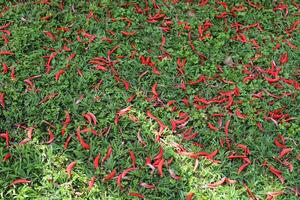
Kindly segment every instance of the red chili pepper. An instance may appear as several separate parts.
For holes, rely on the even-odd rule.
[[[144,12],[140,7],[139,5],[135,3],[134,5],[136,13],[141,14],[145,13]]]
[[[16,80],[15,73],[15,69],[14,66],[11,70],[11,78],[12,80]]]
[[[107,152],[105,156],[102,160],[102,164],[103,163],[107,160],[109,159],[112,154],[113,150],[111,146],[109,146]]]
[[[163,35],[162,38],[160,49],[161,48],[166,44],[166,39]]]
[[[207,184],[207,187],[210,188],[215,188],[221,185],[226,183],[231,184],[237,183],[236,182],[236,181],[225,177],[223,178],[219,181],[213,183]]]
[[[14,53],[10,51],[0,51],[0,55],[14,55]]]
[[[89,112],[89,113],[83,115],[85,119],[86,119],[88,123],[92,123],[93,120],[93,124],[96,125],[97,124],[97,120],[94,114]]]
[[[122,116],[126,114],[131,110],[132,106],[129,106],[125,108],[118,111],[117,114],[118,116]]]
[[[247,185],[247,184],[243,182],[243,186],[244,186],[250,198],[250,200],[256,200],[257,199],[253,193]]]
[[[228,120],[225,124],[224,130],[225,132],[226,137],[226,141],[228,149],[230,149],[230,144],[228,136],[228,131],[230,123],[230,120]]]
[[[243,150],[245,155],[250,155],[251,153],[249,149],[246,145],[240,144],[235,145]]]
[[[13,156],[9,153],[8,153],[4,156],[3,161],[6,161],[12,157]]]
[[[94,168],[97,169],[99,168],[99,161],[101,156],[100,153],[95,157],[95,158],[93,162],[94,164]]]
[[[106,72],[108,69],[101,65],[97,65],[96,68],[96,69],[101,71]]]
[[[72,53],[67,59],[69,61],[73,59],[76,55],[76,53]]]
[[[93,187],[96,180],[96,176],[93,176],[89,182],[88,185],[88,190],[91,190]]]
[[[142,182],[144,183],[140,183],[140,187],[141,186],[147,189],[155,189],[155,185],[153,184],[149,184]]]
[[[280,62],[281,64],[282,65],[288,62],[288,53],[286,52],[282,54],[280,58]]]
[[[10,185],[14,185],[21,184],[31,183],[31,181],[26,179],[17,179],[13,181]]]
[[[137,197],[143,199],[145,198],[145,196],[138,193],[136,193],[130,192],[129,195],[132,196]]]
[[[65,73],[65,70],[62,69],[58,71],[55,75],[56,82],[57,81],[58,81],[61,75]]]
[[[0,30],[8,28],[11,24],[12,23],[9,23],[5,24],[1,26],[0,25]]]
[[[136,158],[132,150],[129,150],[130,157],[131,157],[133,169],[134,168],[136,167]]]
[[[121,31],[121,34],[125,36],[133,36],[137,33],[134,31],[135,32],[131,32]]]
[[[283,184],[285,180],[283,176],[282,177],[282,172],[279,170],[271,166],[269,166],[269,169],[271,173],[278,177],[282,184]]]
[[[164,159],[162,158],[158,164],[158,166],[157,166],[160,177],[163,177],[163,171]]]
[[[68,137],[65,143],[64,144],[64,149],[66,150],[67,149],[72,136],[71,135],[69,136]]]
[[[56,30],[66,32],[70,32],[70,29],[66,27],[59,27],[57,28],[56,29]],[[65,47],[65,46],[64,45],[64,47]]]
[[[74,161],[72,162],[67,166],[66,171],[68,175],[69,179],[70,178],[72,174],[71,173],[71,172],[76,165],[77,163],[77,161]]]
[[[48,128],[49,140],[45,143],[47,144],[51,144],[54,140],[55,138],[53,132],[49,129]]]
[[[47,56],[45,57],[49,59],[48,60],[46,64],[45,63],[46,71],[45,73],[48,74],[50,73],[51,67],[51,63],[53,59],[58,55],[56,54],[58,53],[54,52],[49,56]]]
[[[152,92],[155,98],[159,97],[158,96],[158,94],[156,90],[157,90],[157,88],[158,84],[156,82],[152,87]]]
[[[136,95],[131,95],[133,96],[130,96],[127,100],[128,103],[130,103],[135,99]]]
[[[90,145],[85,142],[81,137],[80,132],[80,127],[78,127],[76,133],[77,138],[81,145],[84,149],[89,150],[90,149]]]
[[[67,126],[70,124],[71,120],[70,113],[67,111],[65,111],[65,116],[66,118],[63,124],[63,127],[61,131],[62,136],[64,136]]]
[[[278,10],[283,10],[281,11],[285,10],[285,16],[287,16],[289,11],[288,10],[288,5],[280,3],[272,10],[275,12]]]
[[[262,5],[258,3],[254,3],[250,0],[246,0],[247,3],[252,7],[256,9],[259,9],[263,7]]]
[[[130,86],[129,82],[127,82],[127,81],[122,79],[121,81],[123,82],[124,86],[126,91],[128,91]]]
[[[112,172],[110,173],[103,178],[104,183],[105,182],[111,180],[115,177],[116,173],[116,169],[112,170],[114,171],[110,171]]]
[[[138,141],[145,147],[147,144],[142,138],[140,134],[140,131],[138,131],[137,134]]]
[[[208,126],[211,130],[216,131],[220,130],[219,129],[213,125],[209,122],[208,121]]]
[[[192,199],[194,195],[194,193],[193,192],[189,192],[186,199],[188,200],[192,200]]]
[[[287,148],[285,144],[285,140],[283,136],[280,134],[279,133],[278,138],[274,138],[274,143],[277,147],[282,148]],[[280,142],[278,140],[279,138]]]
[[[129,168],[125,169],[120,175],[119,174],[116,181],[118,186],[122,189],[123,188],[122,183],[122,179],[130,172],[136,170],[136,168],[132,167],[134,168]]]
[[[8,72],[9,70],[6,64],[4,62],[2,66],[3,66],[3,74],[9,73]]]
[[[177,176],[173,170],[169,168],[168,172],[169,171],[171,177],[176,180],[180,180],[182,178],[179,176]]]
[[[4,44],[8,44],[9,42],[9,40],[6,34],[2,34],[2,39],[4,40]]]
[[[247,115],[241,113],[239,109],[237,108],[235,112],[235,113],[238,118],[245,119],[247,118]]]
[[[282,158],[283,157],[290,152],[293,151],[293,148],[283,148],[279,155],[279,158]]]
[[[244,164],[239,167],[238,172],[239,173],[246,169],[251,163],[252,162],[248,163],[250,162],[244,162]]]
[[[154,160],[162,160],[160,159],[164,156],[163,155],[164,152],[162,147],[161,146],[159,152],[154,158]]]
[[[199,0],[198,6],[202,7],[208,4],[209,0],[201,0],[200,2]]]
[[[0,105],[1,105],[4,110],[5,108],[5,93],[1,92],[0,93]]]
[[[54,35],[52,35],[54,34],[48,31],[44,31],[43,33],[50,39],[53,41],[57,40],[56,39]]]

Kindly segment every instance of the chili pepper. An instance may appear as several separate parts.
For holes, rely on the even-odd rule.
[[[145,196],[138,193],[136,193],[130,192],[129,195],[135,197],[137,197],[143,199],[145,198]]]
[[[103,163],[107,160],[109,159],[112,154],[113,150],[111,146],[109,146],[107,152],[105,156],[102,160],[102,164]]]
[[[280,62],[281,64],[282,65],[288,62],[288,53],[286,52],[282,54],[280,58]]]
[[[55,75],[55,80],[58,81],[61,75],[65,73],[65,70],[62,69],[58,71]]]
[[[148,189],[155,189],[155,185],[153,184],[144,183],[140,183],[140,187],[141,186]]]
[[[152,92],[155,98],[159,97],[158,96],[158,94],[156,90],[157,90],[157,85],[159,84],[155,83],[152,87]]]
[[[141,9],[139,5],[135,3],[134,5],[136,13],[141,14],[143,14],[144,11]]]
[[[123,188],[122,183],[122,179],[130,172],[136,170],[136,168],[132,167],[134,168],[129,168],[125,169],[120,175],[119,174],[116,181],[118,186],[122,189]]]
[[[12,80],[16,80],[15,73],[15,69],[14,66],[11,70],[11,78]]]
[[[97,124],[97,120],[94,114],[89,112],[89,113],[83,115],[83,117],[88,121],[86,122],[91,123],[93,120],[93,124],[96,125]]]
[[[180,180],[182,178],[179,176],[177,176],[173,170],[169,168],[168,170],[170,174],[171,177],[176,180]]]
[[[8,28],[11,24],[12,23],[9,23],[5,24],[1,26],[0,25],[0,30]]]
[[[188,200],[192,200],[192,199],[194,195],[194,193],[193,192],[189,192],[186,199]]]
[[[293,148],[283,148],[279,155],[279,158],[282,158],[283,157],[290,152],[293,151]]]
[[[229,183],[227,184],[232,184],[236,183],[236,181],[225,177],[223,178],[219,181],[212,183],[207,184],[207,187],[210,188],[215,188],[223,184]]]
[[[250,189],[245,182],[243,182],[243,186],[244,186],[250,198],[250,200],[257,200],[257,199],[253,193]]]
[[[201,0],[200,2],[199,0],[198,6],[202,7],[208,4],[209,0]]]
[[[1,92],[0,93],[0,105],[1,105],[4,110],[5,108],[5,93]]]
[[[132,106],[129,106],[125,108],[118,111],[117,114],[118,116],[122,116],[126,114],[131,110]]]
[[[10,51],[0,51],[0,55],[14,55],[14,53]]]
[[[164,159],[162,158],[158,164],[158,166],[157,166],[160,177],[163,177],[163,169]]]
[[[101,156],[100,153],[95,157],[93,164],[94,162],[94,168],[97,169],[99,168],[99,161]]]
[[[68,175],[69,179],[70,178],[72,174],[71,173],[71,172],[76,165],[77,163],[77,161],[74,161],[72,162],[67,166],[66,171]]]
[[[126,91],[128,91],[130,86],[129,82],[125,81],[127,80],[122,80],[123,83]]]
[[[288,5],[280,3],[272,10],[275,12],[278,10],[284,11],[285,9],[285,16],[287,16],[289,11],[288,10]]]
[[[132,150],[129,150],[130,157],[132,161],[132,167],[135,168],[136,168],[136,158]]]
[[[261,4],[252,2],[251,0],[246,0],[247,3],[252,7],[256,9],[261,9],[263,6]]]
[[[46,144],[50,144],[54,141],[55,137],[53,133],[50,129],[48,129],[49,139],[46,143]]]
[[[2,36],[1,36],[4,41],[4,44],[8,44],[9,42],[9,40],[6,34],[2,34]]]
[[[230,123],[230,120],[228,120],[225,124],[224,130],[226,137],[226,141],[228,149],[230,149],[230,144],[228,136],[228,131]]]
[[[282,172],[279,170],[271,166],[269,166],[269,169],[271,173],[278,177],[282,184],[283,184],[285,180],[283,176],[282,177]]]
[[[116,174],[116,169],[113,169],[110,173],[103,178],[104,183],[105,182],[113,179]]]
[[[50,39],[53,41],[57,40],[56,39],[54,35],[52,35],[54,34],[48,31],[44,31],[43,33]]]
[[[64,149],[66,150],[67,149],[72,136],[71,135],[69,136],[68,137],[65,142],[64,145]]]
[[[9,70],[6,64],[4,62],[2,66],[3,66],[3,74],[9,73],[8,72]]]
[[[154,184],[150,184],[142,182],[141,184],[140,182],[140,186],[141,186],[147,189],[155,189],[155,185]]]
[[[6,161],[12,157],[13,156],[9,153],[8,153],[4,156],[3,161]]]
[[[14,185],[21,184],[31,183],[31,181],[26,179],[17,179],[13,181],[10,185]]]
[[[80,127],[78,127],[76,133],[77,138],[81,145],[84,149],[89,150],[90,149],[90,145],[85,142],[82,138],[80,134]]]
[[[213,125],[209,122],[208,121],[208,126],[211,130],[216,131],[220,130],[219,129]]]
[[[88,190],[91,190],[93,187],[96,180],[96,176],[93,176],[90,180],[88,184]]]
[[[121,31],[121,34],[124,36],[133,36],[137,33],[135,31],[131,32]]]

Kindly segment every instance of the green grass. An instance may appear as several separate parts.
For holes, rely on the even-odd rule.
[[[274,9],[279,4],[260,0],[262,8],[256,9],[245,1],[226,1],[228,9],[213,1],[202,7],[195,3],[164,1],[157,0],[160,9],[155,9],[151,0],[148,13],[138,14],[133,3],[126,6],[127,1],[65,1],[64,9],[60,9],[60,1],[54,0],[47,4],[41,4],[36,1],[0,1],[0,26],[10,23],[9,27],[0,30],[0,52],[11,51],[13,55],[0,55],[1,67],[4,63],[9,67],[6,74],[0,67],[0,94],[4,94],[5,108],[0,104],[0,157],[0,199],[135,199],[128,193],[139,193],[147,199],[186,199],[189,192],[195,193],[193,199],[250,199],[243,182],[249,187],[257,199],[265,199],[268,192],[285,191],[275,199],[298,199],[295,189],[299,189],[300,123],[299,56],[300,32],[297,26],[299,12],[294,1],[286,1],[288,13]],[[211,152],[219,150],[214,159],[221,162],[214,162],[204,157],[198,157],[198,167],[194,169],[196,160],[178,153],[175,143],[182,146],[188,152]],[[280,133],[285,139],[285,146],[294,149],[280,160],[293,164],[293,171],[277,160],[282,149],[275,145],[274,140]],[[252,163],[239,174],[238,169],[244,162],[240,159],[228,159],[235,151],[237,156],[244,153],[236,144],[245,144],[252,153],[247,156]],[[146,165],[146,158],[150,157],[153,163],[162,146],[164,163],[162,178],[156,168],[154,172]],[[96,70],[97,65],[90,62],[95,57],[108,58],[108,52],[119,46],[110,58],[114,65],[105,65],[106,71]],[[231,39],[237,37],[237,31],[231,25],[238,22],[243,28],[259,22],[262,31],[255,27],[241,32],[248,39],[245,43]],[[135,152],[137,170],[128,173],[122,181],[123,189],[117,186],[117,176],[133,165],[128,150]],[[90,133],[81,133],[82,138],[91,148],[85,151],[75,135],[78,126],[81,130],[87,127],[97,131],[97,136]],[[180,112],[190,116],[187,124],[173,132],[170,120],[178,120]],[[263,77],[276,78],[268,74],[273,60],[280,69],[278,81],[271,84]],[[226,99],[220,103],[212,103],[199,110],[194,103],[196,96],[207,100]],[[236,184],[224,184],[213,189],[206,185],[220,180],[224,177],[236,180]],[[198,30],[208,19],[213,25],[203,33],[211,36],[200,41]],[[281,172],[285,179],[284,183],[271,173],[268,167],[261,166],[266,161]],[[142,65],[139,56],[150,57],[160,74],[154,73],[150,66]],[[236,16],[230,14],[224,19],[215,17],[241,4],[244,11],[235,12]],[[166,126],[157,142],[159,124],[147,114],[148,110]],[[237,86],[240,94],[231,95],[233,103],[228,107],[229,96],[220,96],[220,92],[233,91]],[[191,140],[184,140],[182,133],[190,128],[199,134]],[[71,120],[63,137],[61,133],[65,119],[65,112],[70,112]],[[45,63],[54,50],[57,54],[51,63],[50,73],[46,73]],[[186,59],[183,75],[178,72],[177,58]],[[228,138],[232,148],[227,149],[224,125],[230,119]],[[87,113],[93,113],[97,119],[97,124],[90,123],[82,116]],[[131,110],[119,118],[119,122],[115,123],[116,113],[129,106]],[[27,137],[28,126],[33,128],[32,138],[24,145],[19,143]],[[148,20],[157,13],[162,13],[166,16],[151,24]],[[70,178],[66,172],[67,167],[73,161],[77,162]],[[113,179],[106,182],[102,179],[116,168],[117,173]],[[45,144],[49,139],[48,128],[54,133],[56,139],[50,144]],[[153,86],[157,83],[158,100],[149,100],[153,95]],[[16,179],[28,179],[31,183],[11,185]],[[206,77],[206,81],[193,85],[188,83],[198,79],[201,75]],[[111,145],[112,154],[105,162],[100,163]],[[95,170],[93,160],[101,153],[99,168]],[[169,175],[168,167],[181,177],[178,181]],[[161,26],[166,27],[166,21],[172,21],[169,32],[163,32]],[[140,186],[142,182],[155,185],[155,189],[147,189]],[[229,57],[233,58],[234,66],[224,65],[224,60]],[[90,191],[88,183],[93,176],[97,177],[94,186]],[[97,37],[91,42],[84,35],[84,31]],[[41,76],[31,80],[33,87],[23,81],[35,75]],[[288,53],[288,62],[280,63],[283,53]],[[238,108],[247,119],[240,119],[235,113]],[[51,32],[55,38],[54,42],[45,35],[45,31]],[[135,32],[134,36],[124,36],[121,31]],[[136,1],[141,9],[146,9],[145,2]],[[245,81],[248,72],[254,76],[254,80]],[[7,130],[10,138],[8,147],[4,137]],[[143,146],[137,136],[138,132],[147,145]],[[65,140],[71,136],[68,148],[64,149]],[[59,31],[58,27],[69,27],[69,32]],[[212,124],[219,129],[215,132],[207,126]],[[56,81],[55,76],[61,70],[65,71]],[[260,92],[264,95],[260,99],[252,96]],[[255,40],[261,48],[255,48],[251,40]],[[279,117],[269,114],[279,109]],[[265,131],[260,131],[256,123],[261,123]],[[129,90],[126,89],[122,80],[129,82]],[[183,83],[187,86],[185,90],[176,87]],[[189,44],[189,31],[195,50]],[[1,158],[9,153],[11,157],[5,161]],[[71,61],[67,58],[73,53],[77,54]],[[161,48],[162,35],[167,40]],[[212,117],[217,113],[225,114],[221,117]],[[295,31],[285,33],[294,25]],[[166,51],[169,56],[159,59]],[[189,106],[185,105],[183,99],[189,100]],[[62,50],[65,44],[71,51]],[[14,68],[15,80],[10,76]],[[201,143],[203,147],[196,146],[194,142]],[[46,101],[50,94],[57,94]],[[127,102],[133,94],[134,100]],[[273,49],[279,43],[280,49]],[[199,52],[207,58],[200,58]],[[265,73],[260,72],[257,67],[263,69]],[[110,38],[111,42],[101,39]],[[124,18],[130,19],[130,25]],[[88,20],[89,13],[94,13]],[[223,72],[218,71],[218,64]],[[198,103],[200,107],[206,104]]]

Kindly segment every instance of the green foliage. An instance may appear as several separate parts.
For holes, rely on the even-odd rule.
[[[0,64],[6,63],[9,68],[8,74],[0,73],[0,93],[5,93],[5,109],[0,104],[0,133],[8,131],[10,136],[10,146],[6,146],[5,140],[0,137],[0,199],[133,199],[129,192],[139,193],[150,199],[186,199],[188,192],[194,192],[197,199],[248,199],[248,195],[243,185],[245,181],[257,198],[265,200],[267,192],[282,190],[286,192],[275,199],[298,199],[293,190],[300,185],[299,174],[300,93],[296,86],[280,80],[278,85],[269,83],[253,66],[258,66],[265,70],[270,69],[273,59],[281,69],[279,76],[299,83],[299,50],[289,47],[288,42],[299,48],[299,28],[289,35],[285,32],[297,21],[298,11],[291,3],[287,3],[289,12],[286,17],[283,10],[274,11],[275,3],[265,3],[261,9],[255,9],[245,2],[227,1],[227,9],[213,1],[202,7],[195,3],[157,1],[163,14],[173,23],[169,32],[162,31],[163,21],[148,23],[149,16],[153,16],[160,11],[153,8],[153,2],[149,1],[150,11],[146,14],[138,14],[133,4],[126,7],[127,1],[65,1],[64,10],[60,9],[60,1],[54,0],[49,5],[31,1],[7,1],[0,3],[1,7],[10,7],[0,18],[0,26],[11,22],[9,29],[11,33],[7,45],[0,37],[0,52],[12,51],[15,55],[0,55]],[[240,88],[240,95],[232,97],[234,102],[230,109],[225,108],[227,103],[213,103],[200,110],[193,105],[195,97],[211,100],[220,97],[220,92],[231,91],[236,87]],[[135,153],[138,169],[128,174],[122,181],[124,189],[117,187],[116,178],[107,182],[101,180],[115,168],[118,175],[131,166],[130,149]],[[170,166],[165,163],[163,170],[164,176],[160,177],[157,168],[153,174],[145,163],[147,157],[154,158],[158,153],[163,146],[165,160],[174,159]],[[110,57],[111,61],[118,61],[113,67],[121,81],[115,79],[111,65],[106,72],[96,70],[96,65],[89,62],[96,57],[105,57],[115,46],[120,46]],[[181,145],[188,152],[211,152],[219,150],[215,158],[219,164],[200,156],[198,167],[194,169],[196,160],[179,154],[173,143]],[[281,150],[273,142],[279,133],[286,138],[286,146],[294,150],[283,158],[293,165],[293,172],[276,160]],[[233,153],[243,153],[235,144],[246,144],[252,153],[248,156],[252,163],[244,171],[238,173],[242,160],[226,158]],[[264,31],[255,27],[243,32],[249,42],[244,43],[234,39],[237,35],[235,28],[229,26],[236,22],[241,23],[244,27],[259,22]],[[178,118],[180,111],[188,113],[190,118],[185,128],[172,133],[170,120]],[[75,134],[78,127],[95,129],[98,134],[82,133],[81,138],[92,147],[88,150],[83,149]],[[265,161],[280,170],[286,179],[284,185],[265,167],[261,167]],[[110,145],[113,150],[112,156],[95,170],[93,164],[94,159],[100,152],[102,160]],[[199,40],[198,27],[207,20],[214,25],[207,30],[211,37]],[[155,141],[160,124],[147,116],[147,110],[168,126],[162,134],[160,142]],[[215,17],[239,4],[245,7],[244,11],[236,12],[236,18],[229,13],[226,20]],[[236,180],[237,184],[225,184],[215,189],[208,188],[206,184],[218,181],[224,177]],[[233,149],[220,145],[220,141],[225,140],[224,125],[230,118],[229,137]],[[141,63],[140,56],[151,57],[161,75],[155,74],[151,68]],[[181,133],[191,127],[200,134],[192,140],[184,140]],[[157,90],[162,107],[146,99],[153,95],[152,86],[158,82]],[[269,113],[279,109],[289,119],[267,120]],[[60,135],[65,119],[65,110],[71,114],[71,123],[67,126],[65,136]],[[187,59],[183,75],[178,74],[177,58]],[[132,105],[130,112],[120,117],[118,125],[114,121],[118,111]],[[47,59],[55,51],[58,55],[52,60],[50,74],[45,74]],[[91,112],[97,117],[97,124],[88,123],[82,115]],[[248,70],[257,76],[254,80],[246,81],[245,64],[253,64]],[[27,137],[27,127],[34,127],[32,139],[24,145],[18,144]],[[72,161],[78,161],[69,178],[66,172],[66,168]],[[10,185],[13,181],[21,178],[31,180],[29,184]],[[41,75],[31,81],[35,85],[31,91],[24,80],[37,75]],[[289,57],[288,62],[281,65],[279,59],[286,51]],[[188,83],[197,79],[202,75],[206,77],[206,81],[193,85]],[[49,139],[48,128],[56,135],[53,143],[46,145]],[[154,184],[156,188],[152,190],[141,187],[142,182]],[[178,180],[171,178],[168,171],[169,167],[182,179]],[[94,187],[89,191],[88,183],[93,176],[97,177]],[[234,66],[224,65],[224,60],[230,56],[234,62]],[[93,42],[83,36],[85,32],[97,37]],[[248,117],[241,119],[234,114],[237,109]],[[211,117],[216,113],[225,114],[219,127],[219,117]],[[138,132],[148,146],[142,146],[137,137]],[[136,32],[134,36],[124,36],[121,31]],[[208,122],[218,127],[218,131],[210,130]],[[65,70],[58,80],[54,79],[59,70]],[[55,41],[46,36],[45,31],[53,33]],[[63,146],[70,135],[71,139],[67,150]],[[135,1],[143,10],[145,6],[144,1]],[[129,89],[125,90],[122,80],[129,82]],[[252,96],[263,91],[261,100]],[[255,49],[251,40],[256,40],[260,47]],[[190,47],[189,32],[196,50]],[[165,45],[161,48],[162,35],[167,39]],[[186,97],[191,105],[187,107],[182,101]],[[11,72],[14,67],[16,79],[12,81]],[[176,87],[184,81],[186,90]],[[13,156],[7,160],[1,159],[9,153]],[[70,28],[69,32],[60,31],[60,27]],[[263,126],[263,132],[256,126],[259,121]],[[277,43],[282,44],[279,50],[273,50]],[[159,59],[166,51],[171,56]],[[72,53],[77,53],[75,58],[67,60]],[[196,52],[204,54],[207,59],[202,59]],[[136,95],[132,102],[127,101],[132,95]],[[171,100],[176,100],[172,106],[167,105]],[[86,18],[92,11],[94,18]],[[202,149],[193,143],[203,144]],[[110,37],[111,43],[102,39]],[[184,24],[179,22],[187,22],[190,30]],[[71,51],[63,50],[66,45]],[[48,101],[42,101],[54,94]],[[131,21],[129,25],[125,18]],[[6,34],[0,31],[1,36]]]

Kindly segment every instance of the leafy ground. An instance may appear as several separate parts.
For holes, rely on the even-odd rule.
[[[44,0],[39,1],[1,1],[0,30],[0,63],[2,67],[0,75],[0,199],[100,199],[258,199],[298,199],[300,181],[299,176],[300,88],[299,77],[300,73],[299,46],[299,4],[295,1],[219,1],[215,0],[189,1],[84,1],[73,1]]]

